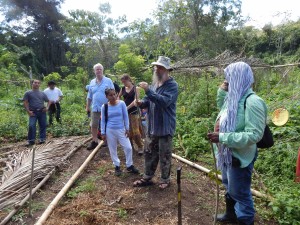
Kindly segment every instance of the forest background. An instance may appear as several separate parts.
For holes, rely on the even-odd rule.
[[[260,150],[258,160],[254,166],[267,188],[267,193],[273,196],[273,200],[256,200],[257,209],[266,217],[275,218],[282,224],[300,224],[300,185],[294,182],[296,161],[299,145],[300,122],[299,79],[299,66],[281,67],[271,67],[272,65],[299,64],[300,50],[300,21],[289,21],[287,17],[284,23],[277,25],[267,24],[261,29],[246,25],[241,15],[241,0],[216,0],[212,1],[194,0],[162,0],[154,11],[152,19],[137,20],[128,24],[125,15],[115,19],[110,16],[112,9],[109,3],[100,4],[98,12],[79,10],[70,11],[68,16],[63,15],[60,10],[63,0],[1,0],[0,10],[5,17],[0,26],[0,143],[14,142],[26,139],[28,118],[23,108],[21,99],[26,90],[30,89],[30,77],[43,80],[42,89],[46,87],[47,81],[55,80],[65,95],[62,104],[62,123],[48,128],[48,134],[53,137],[88,134],[88,119],[84,109],[86,94],[85,87],[94,76],[92,66],[99,62],[104,66],[106,75],[118,83],[121,74],[128,73],[137,82],[144,80],[150,82],[152,74],[151,63],[161,55],[171,57],[173,65],[181,65],[172,73],[180,87],[177,115],[177,128],[175,138],[176,153],[189,159],[205,163],[208,167],[213,168],[210,146],[206,138],[207,131],[212,129],[217,112],[215,99],[218,86],[223,80],[223,67],[220,57],[237,58],[245,57],[251,62],[258,62],[263,67],[253,67],[256,82],[253,89],[268,103],[270,118],[275,108],[284,107],[290,112],[290,118],[286,126],[276,127],[269,121],[276,143],[271,149]],[[204,66],[202,62],[215,62]],[[253,184],[259,186],[259,178]]]

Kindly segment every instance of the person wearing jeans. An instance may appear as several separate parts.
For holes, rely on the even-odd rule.
[[[38,121],[39,127],[39,144],[41,144],[45,142],[46,138],[46,132],[47,122],[46,113],[48,109],[51,102],[48,99],[47,95],[43,92],[39,90],[40,85],[40,81],[38,80],[33,80],[32,85],[32,90],[26,92],[23,98],[24,104],[24,106],[29,116],[28,142],[28,146],[34,145],[35,144],[36,134],[36,124]],[[48,102],[47,107],[44,106],[45,102]]]
[[[266,125],[267,115],[267,107],[263,100],[254,93],[251,87],[254,82],[253,74],[249,65],[243,62],[237,62],[231,64],[225,68],[225,80],[218,90],[217,99],[217,106],[221,109],[217,117],[214,132],[208,134],[208,138],[214,145],[217,158],[218,167],[222,173],[222,182],[226,189],[225,199],[226,205],[226,213],[217,215],[217,221],[224,223],[237,223],[243,225],[250,225],[254,224],[255,211],[251,191],[251,179],[253,168],[257,155],[257,143],[262,139]]]
[[[45,112],[42,110],[38,111],[36,110],[32,110],[33,114],[33,116],[30,116],[29,119],[29,124],[28,139],[29,145],[33,144],[35,142],[36,136],[36,124],[38,121],[39,129],[39,143],[41,144],[45,142],[46,138],[46,137],[47,117]]]

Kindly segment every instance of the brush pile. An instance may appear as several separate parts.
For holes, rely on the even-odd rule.
[[[0,210],[18,206],[18,204],[29,192],[33,151],[35,150],[33,177],[33,187],[51,171],[55,168],[63,166],[66,162],[68,153],[77,145],[81,145],[82,138],[74,137],[72,138],[66,138],[58,140],[54,140],[35,149],[24,149],[22,150],[16,149],[4,154],[0,160],[2,165],[5,165],[0,174]]]

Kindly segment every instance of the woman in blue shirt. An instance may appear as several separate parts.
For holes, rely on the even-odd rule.
[[[129,138],[129,121],[127,109],[125,104],[123,100],[118,100],[116,93],[114,89],[106,89],[105,92],[106,98],[108,99],[108,103],[103,105],[101,109],[101,128],[102,140],[107,140],[107,142],[110,153],[111,158],[115,167],[115,175],[120,176],[122,172],[120,165],[120,161],[118,157],[117,151],[117,147],[118,141],[122,147],[125,154],[127,171],[131,173],[137,174],[140,172],[133,166],[132,153],[132,147]],[[107,106],[107,114],[105,112]]]

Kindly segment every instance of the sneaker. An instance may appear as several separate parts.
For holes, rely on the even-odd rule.
[[[120,176],[122,173],[122,169],[121,171],[120,166],[116,166],[115,169],[115,176]]]
[[[94,141],[93,140],[87,148],[87,150],[92,150],[96,148],[98,144],[98,143]]]
[[[139,170],[132,165],[131,166],[127,168],[127,171],[128,173],[139,174]]]

